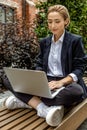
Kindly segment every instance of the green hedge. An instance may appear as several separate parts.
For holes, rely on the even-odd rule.
[[[81,35],[83,38],[84,46],[87,53],[87,0],[74,0],[76,1],[68,0],[48,0],[47,2],[39,3],[41,4],[37,5],[37,9],[38,7],[40,11],[38,15],[37,16],[37,25],[35,30],[38,37],[38,38],[42,38],[50,34],[49,30],[47,29],[47,25],[46,14],[47,10],[50,5],[60,4],[65,5],[68,9],[70,14],[71,22],[68,28],[69,31],[73,33]]]

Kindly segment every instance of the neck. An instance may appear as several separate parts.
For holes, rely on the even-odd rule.
[[[56,42],[60,37],[56,35],[54,35],[54,41]]]
[[[62,33],[58,35],[56,34],[54,34],[54,40],[55,42],[58,41],[59,38],[63,35],[64,31]]]

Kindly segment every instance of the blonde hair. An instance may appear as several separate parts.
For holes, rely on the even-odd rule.
[[[68,20],[67,25],[64,25],[67,27],[69,25],[70,21],[70,16],[68,10],[65,6],[61,5],[53,5],[52,7],[51,5],[48,9],[47,15],[48,17],[49,13],[53,12],[57,12],[61,14],[60,15],[65,19],[63,20]]]

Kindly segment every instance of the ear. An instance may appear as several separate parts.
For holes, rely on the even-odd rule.
[[[68,17],[65,21],[65,28],[67,28],[68,27],[70,22],[69,18]]]

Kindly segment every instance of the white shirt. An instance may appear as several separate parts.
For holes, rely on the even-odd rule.
[[[55,42],[54,40],[54,36],[53,34],[51,47],[48,59],[48,70],[47,74],[48,76],[59,77],[63,77],[63,74],[61,62],[61,51],[64,37],[65,31],[60,38],[59,37],[58,41]],[[76,75],[72,73],[68,74],[73,78],[73,81],[78,81],[78,79]]]

